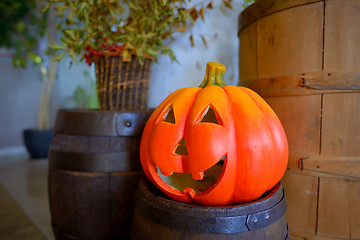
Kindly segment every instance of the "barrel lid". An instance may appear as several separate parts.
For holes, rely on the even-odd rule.
[[[89,110],[68,110],[62,109],[58,111],[54,128],[54,133],[62,133],[72,135],[95,136],[141,136],[142,132],[147,120],[151,114],[151,110],[139,112],[133,111],[111,111]]]
[[[289,0],[284,0],[280,1],[276,0],[258,0],[241,12],[238,18],[238,34],[247,26],[256,21],[262,18],[275,13],[288,9],[299,6],[319,2],[324,2],[321,0],[295,0],[297,1]]]

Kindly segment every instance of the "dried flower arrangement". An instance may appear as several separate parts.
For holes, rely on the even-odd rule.
[[[61,20],[57,27],[62,31],[63,35],[61,39],[61,44],[54,44],[50,46],[56,50],[61,50],[60,55],[56,58],[59,62],[66,52],[76,63],[76,56],[81,56],[81,60],[85,60],[90,65],[94,60],[106,55],[121,56],[125,62],[131,60],[130,54],[134,53],[138,56],[141,62],[142,57],[148,55],[156,59],[159,53],[169,55],[172,60],[177,60],[171,48],[164,46],[164,40],[173,38],[173,32],[183,32],[200,17],[203,21],[205,9],[213,9],[213,2],[206,0],[189,7],[191,0],[156,0],[152,1],[134,0],[81,0],[76,1],[58,0],[49,0],[50,4],[48,5],[54,8]],[[223,0],[223,5],[231,9],[231,0]],[[205,44],[206,40],[202,37]]]

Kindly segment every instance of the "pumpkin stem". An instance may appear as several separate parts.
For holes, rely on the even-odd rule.
[[[219,63],[213,62],[208,62],[207,65],[206,70],[206,74],[204,79],[202,83],[199,87],[204,88],[208,86],[215,85],[221,87],[226,86],[226,84],[224,80],[224,76],[226,67],[223,65]]]

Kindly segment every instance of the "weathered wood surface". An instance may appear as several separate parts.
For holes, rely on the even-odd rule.
[[[358,213],[353,212],[359,210],[360,188],[360,179],[350,181],[346,179],[336,178],[320,178],[318,213],[318,221],[317,234],[323,236],[332,237],[336,239],[340,238],[358,239],[360,238],[359,231],[359,226],[360,218]]]
[[[355,178],[359,178],[360,174],[360,156],[350,157],[327,156],[323,155],[303,155],[303,157],[300,157],[298,163],[299,161],[298,167],[302,170],[306,170],[326,174],[333,175],[334,177]]]
[[[288,139],[290,151],[288,169],[283,181],[289,204],[287,214],[290,232],[294,239],[328,240],[333,239],[360,239],[360,221],[358,215],[360,207],[359,185],[360,179],[360,113],[360,45],[357,40],[360,36],[359,26],[360,22],[360,2],[355,0],[300,1],[292,0],[259,0],[243,12],[239,18],[239,28],[240,54],[240,78],[239,85],[249,87],[264,97],[280,118]]]
[[[265,99],[278,116],[284,128],[288,140],[290,152],[296,152],[318,154],[321,140],[321,103],[322,99],[321,95],[310,95],[306,96],[276,97],[266,97]]]
[[[323,1],[318,3],[310,4],[292,8],[287,11],[282,11],[264,18],[258,20],[257,25],[257,74],[259,79],[278,76],[284,76],[307,72],[316,72],[322,70],[322,57],[323,35],[322,23],[323,15]]]
[[[322,133],[321,154],[339,156],[360,156],[360,93],[342,93],[340,94],[324,94],[323,100],[322,119]]]
[[[134,193],[138,181],[143,174],[139,172],[107,173],[91,173],[66,171],[49,168],[49,193],[50,209],[53,229],[56,239],[128,239],[133,211],[134,197]]]
[[[360,73],[360,46],[358,43],[358,39],[360,39],[359,22],[360,24],[360,15],[359,11],[360,7],[360,2],[357,0],[332,0],[330,1],[326,1],[325,16],[324,47],[324,71],[336,71],[355,72]]]
[[[358,214],[360,207],[359,201],[360,197],[360,182],[359,178],[341,178],[336,176],[316,174],[310,175],[304,171],[298,172],[292,171],[286,173],[282,180],[287,197],[288,204],[287,219],[291,236],[295,236],[301,239],[310,239],[319,240],[324,239],[328,240],[341,239],[359,239],[360,235],[359,222],[360,224],[360,218]]]
[[[280,77],[273,77],[269,78],[240,81],[239,85],[252,89],[262,96],[285,96],[308,95],[327,93],[338,93],[342,92],[347,93],[356,92],[360,92],[360,73],[348,72],[349,73],[339,72],[325,72],[321,72],[303,73]]]
[[[308,4],[312,3],[321,2],[321,0],[293,0],[289,1],[279,0],[265,0],[261,1],[257,1],[241,13],[238,19],[238,31],[240,32],[250,24],[264,17],[290,8]]]
[[[291,172],[287,172],[284,176],[282,180],[284,184],[284,187],[287,198],[288,206],[288,210],[286,214],[286,218],[288,222],[289,226],[289,230],[290,234],[294,231],[300,231],[306,233],[315,234],[316,230],[317,212],[318,188],[318,177],[311,176],[307,176],[295,174]]]
[[[239,43],[241,46],[245,46],[247,47],[241,48],[239,48],[239,70],[240,79],[257,79],[257,24],[255,21],[255,23],[247,27],[242,34],[239,35]]]

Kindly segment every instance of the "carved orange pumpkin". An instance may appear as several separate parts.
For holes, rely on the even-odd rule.
[[[208,63],[205,78],[200,87],[192,87],[179,89],[171,94],[158,106],[149,119],[144,130],[141,142],[140,151],[141,164],[146,175],[160,190],[173,199],[184,202],[217,206],[235,204],[250,201],[260,197],[263,193],[272,188],[282,177],[286,169],[288,157],[288,144],[283,128],[277,116],[264,100],[258,95],[248,88],[226,85],[224,81],[225,66],[217,63]]]

